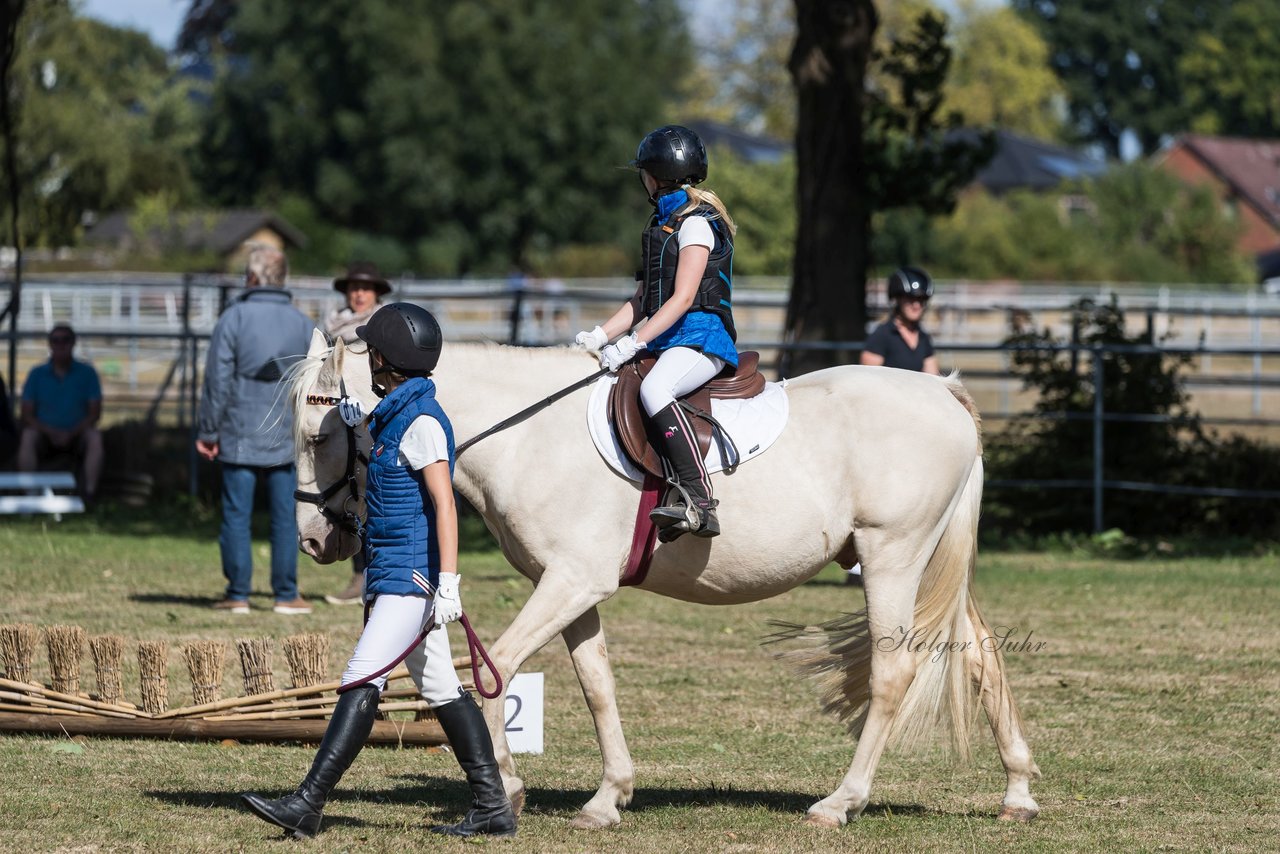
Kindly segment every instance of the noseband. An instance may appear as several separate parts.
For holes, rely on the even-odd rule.
[[[355,535],[362,542],[365,519],[357,512],[361,498],[357,476],[357,463],[367,467],[369,461],[367,455],[359,451],[356,436],[356,428],[344,422],[347,441],[347,455],[345,472],[342,477],[320,492],[307,492],[299,489],[294,492],[294,500],[314,504],[325,519],[342,530]],[[344,380],[340,380],[340,397],[307,394],[306,404],[335,407],[348,398]],[[343,503],[341,513],[336,512],[328,504],[329,500],[345,488],[350,491]]]

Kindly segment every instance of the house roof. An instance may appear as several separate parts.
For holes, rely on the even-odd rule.
[[[159,243],[179,246],[188,251],[212,251],[220,255],[226,255],[235,251],[250,237],[263,228],[269,228],[280,234],[287,244],[297,247],[306,246],[306,236],[281,217],[270,211],[250,209],[223,209],[219,210],[176,212],[170,215],[168,226],[151,229],[147,237]],[[131,222],[132,212],[120,211],[106,216],[87,230],[84,239],[86,243],[116,245],[137,238],[137,234]]]
[[[1101,175],[1107,168],[1107,163],[1089,157],[1073,149],[1025,136],[1006,130],[995,130],[996,150],[990,162],[977,174],[975,181],[994,195],[1017,189],[1044,190],[1053,188],[1065,181]],[[948,134],[949,138],[957,138],[977,143],[980,131],[976,129],[961,129]]]
[[[1182,146],[1229,186],[1233,192],[1253,206],[1274,226],[1280,227],[1280,139],[1258,139],[1222,137],[1188,134],[1177,137],[1172,147]]]

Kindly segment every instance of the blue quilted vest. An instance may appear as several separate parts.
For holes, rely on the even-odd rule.
[[[365,574],[367,595],[432,595],[437,585],[440,568],[439,547],[435,532],[435,512],[421,473],[396,463],[401,440],[413,421],[421,415],[433,416],[442,426],[447,442],[451,477],[455,461],[454,438],[450,421],[435,399],[435,385],[429,378],[415,377],[398,387],[379,403],[372,413],[370,428],[373,444],[368,470],[366,499],[368,512],[364,544],[367,564]]]

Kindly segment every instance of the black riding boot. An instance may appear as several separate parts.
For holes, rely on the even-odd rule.
[[[516,835],[517,820],[502,783],[493,750],[492,743],[483,714],[469,693],[463,692],[459,698],[434,710],[472,790],[473,804],[462,821],[456,824],[431,827],[433,832],[449,835],[467,837],[480,834],[504,837]]]
[[[697,444],[697,438],[686,414],[677,403],[672,403],[657,412],[651,419],[651,425],[661,446],[668,468],[670,488],[667,493],[668,504],[654,508],[649,517],[659,528],[659,540],[670,542],[685,533],[692,533],[701,537],[713,537],[719,535],[720,530],[715,510],[717,503],[712,496],[709,476]],[[677,495],[681,501],[674,500]]]
[[[318,832],[325,803],[330,793],[364,745],[371,731],[378,704],[379,689],[371,685],[364,685],[341,694],[310,771],[295,793],[276,800],[268,800],[254,793],[245,793],[241,797],[245,804],[261,818],[284,829],[299,838],[312,837]]]

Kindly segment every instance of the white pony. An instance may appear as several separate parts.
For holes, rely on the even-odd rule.
[[[877,764],[891,735],[910,741],[942,725],[965,753],[978,699],[986,710],[1007,776],[1001,819],[1030,820],[1039,812],[1028,786],[1038,776],[998,654],[971,587],[983,474],[978,416],[960,381],[889,369],[848,366],[806,374],[787,383],[791,422],[772,448],[731,475],[715,475],[722,535],[712,540],[689,536],[657,547],[642,589],[689,602],[722,605],[767,599],[803,583],[830,563],[862,563],[867,609],[803,634],[826,639],[825,647],[791,653],[826,683],[825,705],[848,722],[859,743],[840,787],[808,809],[809,822],[837,827],[866,808]],[[457,459],[455,487],[483,516],[511,564],[535,583],[535,591],[489,652],[505,681],[557,634],[564,637],[598,732],[603,768],[601,786],[572,822],[576,828],[615,826],[633,794],[634,770],[623,734],[598,606],[616,592],[628,557],[640,486],[611,471],[592,444],[585,415],[590,388],[583,388],[520,423],[479,442]],[[349,432],[332,405],[342,386],[370,412],[374,404],[366,355],[327,343],[319,333],[291,377],[300,490],[325,494],[323,515],[316,503],[298,503],[299,547],[323,564],[349,557],[358,547],[349,514],[363,514],[363,467],[348,445],[367,454],[370,440],[363,425]],[[448,342],[433,378],[460,443],[591,373],[595,361],[579,350],[522,348]],[[484,705],[507,791],[518,810],[525,793],[504,735],[503,699]],[[905,633],[930,642],[900,643]],[[952,643],[947,654],[937,654],[938,642]]]

